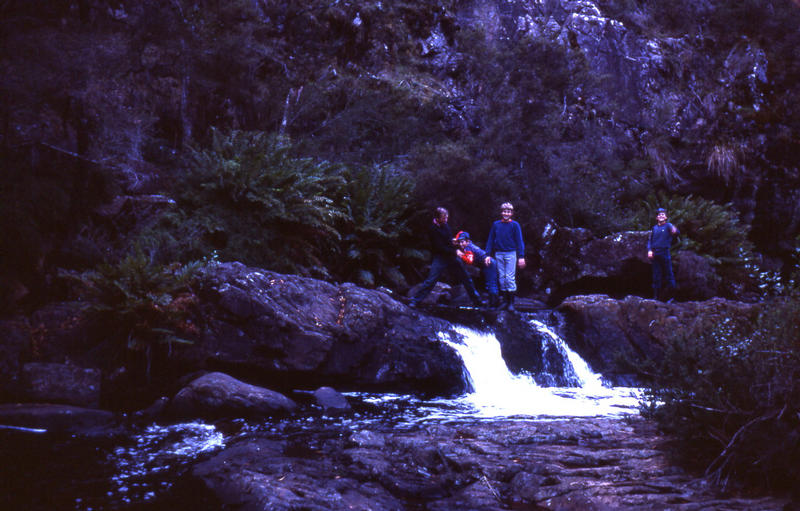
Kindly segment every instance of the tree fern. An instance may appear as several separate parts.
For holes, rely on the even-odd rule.
[[[412,181],[386,167],[373,166],[349,169],[347,173],[347,194],[345,202],[348,214],[343,246],[345,276],[364,286],[387,284],[396,287],[405,287],[406,283],[401,268],[412,264],[419,254],[403,249],[408,242],[408,221],[411,215],[411,195],[414,186]]]
[[[752,257],[753,244],[748,240],[749,227],[741,222],[731,204],[721,205],[698,197],[688,196],[669,196],[661,192],[650,194],[643,202],[642,207],[633,220],[633,227],[642,230],[649,230],[655,222],[656,209],[660,207],[667,209],[669,220],[679,228],[681,232],[679,247],[693,250],[712,259],[715,263],[739,261],[744,257]]]
[[[329,252],[336,250],[336,243],[341,237],[336,225],[345,218],[345,212],[336,199],[344,185],[340,167],[332,163],[294,156],[288,139],[267,133],[236,131],[224,133],[213,129],[210,147],[192,151],[185,189],[180,204],[188,221],[202,232],[208,249],[217,249],[223,258],[271,268],[281,271],[308,273],[320,268],[325,275],[323,262]]]
[[[138,247],[134,252],[114,264],[101,264],[96,269],[82,273],[78,277],[83,287],[83,297],[88,303],[88,310],[102,325],[108,341],[115,345],[117,356],[123,356],[126,351],[144,352],[148,375],[153,350],[162,345],[170,346],[174,343],[189,343],[185,336],[195,329],[187,320],[190,308],[196,299],[190,288],[202,263],[197,263],[162,265],[155,262]]]

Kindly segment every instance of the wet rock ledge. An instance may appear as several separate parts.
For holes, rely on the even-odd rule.
[[[650,422],[639,418],[623,419],[595,418],[546,421],[503,421],[420,425],[409,429],[365,429],[331,428],[314,432],[301,431],[245,437],[195,467],[182,483],[183,490],[203,499],[205,504],[229,509],[264,510],[331,510],[335,509],[378,510],[457,510],[544,509],[570,510],[631,509],[722,510],[787,509],[788,502],[777,498],[748,499],[719,494],[701,479],[672,466],[659,446],[666,441]]]

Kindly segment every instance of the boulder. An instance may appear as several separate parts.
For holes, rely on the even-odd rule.
[[[722,324],[748,323],[755,321],[761,309],[760,305],[738,302],[719,298],[698,302],[664,303],[659,301],[632,296],[617,300],[604,295],[585,295],[568,297],[557,309],[565,318],[564,336],[571,348],[584,358],[593,370],[602,374],[616,385],[636,383],[620,370],[618,357],[622,357],[634,365],[648,359],[657,361],[663,354],[664,348],[670,340],[679,336],[691,337],[709,333]]]
[[[673,269],[678,287],[676,291],[676,298],[680,300],[707,300],[721,293],[721,279],[711,264],[709,259],[687,250],[679,252],[673,260]]]
[[[317,404],[327,413],[342,413],[350,411],[352,409],[345,396],[330,387],[321,387],[314,392],[314,396]]]
[[[538,255],[541,262],[535,272],[534,283],[548,292],[548,304],[555,306],[569,296],[589,294],[605,294],[615,298],[623,298],[630,295],[645,297],[652,297],[652,272],[646,249],[649,231],[625,231],[598,238],[586,229],[561,227],[550,221],[545,229]],[[673,267],[678,287],[674,298],[684,301],[708,299],[719,294],[721,280],[709,260],[691,251],[682,250],[673,253]]]
[[[262,417],[285,414],[293,411],[298,407],[292,400],[277,392],[242,382],[222,373],[215,372],[199,377],[177,393],[171,403],[169,410],[171,414],[180,417],[216,419],[222,417]]]
[[[100,403],[101,380],[101,373],[98,369],[78,367],[70,364],[42,363],[32,362],[24,365],[21,372],[20,384],[22,395],[26,397],[26,401],[67,404],[92,408],[96,408]]]
[[[0,398],[5,402],[44,401],[96,406],[97,372],[91,372],[92,384],[87,384],[75,370],[80,367],[102,372],[101,405],[140,407],[167,392],[181,378],[191,373],[220,371],[249,382],[282,391],[332,386],[336,388],[452,396],[465,390],[461,360],[452,348],[439,341],[438,333],[452,328],[449,323],[408,308],[384,291],[364,289],[349,283],[337,285],[315,279],[279,274],[234,263],[208,265],[202,271],[196,287],[197,304],[187,321],[194,329],[185,335],[192,343],[168,345],[152,352],[153,368],[146,382],[144,372],[151,367],[143,352],[127,354],[127,367],[114,366],[111,360],[118,346],[108,342],[106,331],[94,325],[84,303],[63,302],[50,304],[26,317],[10,318],[0,322]]]
[[[648,296],[651,292],[650,266],[646,257],[647,232],[630,231],[618,233],[597,239],[588,229],[576,229],[558,226],[551,222],[545,230],[542,247],[539,252],[540,266],[536,271],[536,281],[548,292],[550,305],[556,305],[569,295],[601,292],[613,296],[622,297],[630,294]]]
[[[458,286],[454,287],[444,282],[437,282],[429,293],[420,303],[424,305],[432,305],[451,302],[462,294],[466,294],[463,290],[463,286]],[[417,294],[423,285],[423,281],[410,288],[406,295],[409,299]]]
[[[91,336],[84,304],[73,302],[57,302],[45,306],[26,317],[20,316],[0,321],[0,395],[6,402],[27,401],[45,401],[83,406],[96,406],[98,396],[89,394],[99,390],[99,382],[95,380],[96,374],[90,377],[91,383],[84,378],[87,374],[79,375],[84,367],[89,367],[93,364],[83,357],[89,347]],[[47,382],[43,372],[55,371],[51,382]]]
[[[450,395],[463,391],[462,364],[454,350],[438,340],[438,333],[452,328],[447,322],[420,314],[380,291],[364,289],[349,283],[337,285],[309,278],[279,274],[234,263],[226,263],[206,267],[201,278],[199,294],[202,298],[201,315],[196,322],[206,325],[200,338],[180,353],[196,368],[217,370],[273,388],[302,388],[334,384],[339,388],[381,391],[426,393]]]

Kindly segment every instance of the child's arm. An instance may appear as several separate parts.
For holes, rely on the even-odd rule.
[[[670,223],[669,222],[669,226],[671,234],[674,236],[679,234],[679,229],[678,231],[677,227]]]
[[[494,250],[494,246],[493,248],[495,237],[495,225],[493,224],[490,230],[486,246],[486,251],[489,255],[493,254]]]
[[[521,227],[517,223],[516,230],[516,242],[517,248],[518,266],[520,269],[524,269],[526,265],[525,259],[524,246],[524,242],[522,236]]]

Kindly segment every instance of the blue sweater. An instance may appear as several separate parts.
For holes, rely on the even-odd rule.
[[[524,258],[524,245],[520,224],[513,220],[506,222],[499,220],[493,223],[488,239],[486,247],[486,251],[493,256],[498,252],[510,252],[515,251],[518,259]]]
[[[655,225],[652,229],[648,239],[647,248],[648,251],[665,250],[669,250],[673,240],[673,235],[671,231],[674,227],[674,225],[668,222],[663,225]],[[676,229],[676,235],[678,234]]]

